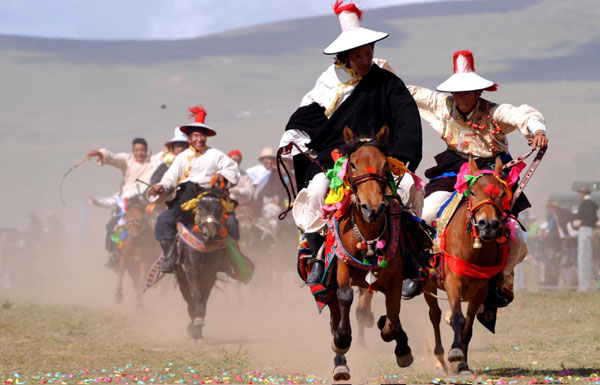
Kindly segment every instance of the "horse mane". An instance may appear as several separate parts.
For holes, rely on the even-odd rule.
[[[356,140],[350,143],[346,143],[339,148],[339,152],[343,155],[348,156],[356,151],[361,147],[366,145],[375,147],[387,156],[389,153],[389,145],[387,142],[383,142],[373,139],[364,138],[362,139]]]

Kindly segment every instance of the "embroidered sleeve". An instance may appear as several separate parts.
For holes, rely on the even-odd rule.
[[[443,130],[443,126],[442,121],[447,113],[446,108],[446,102],[449,96],[426,88],[410,85],[406,85],[417,104],[421,118],[431,125],[431,127],[442,136]]]
[[[531,130],[539,130],[541,125],[545,130],[545,121],[543,115],[537,110],[532,107],[525,104],[517,107],[509,104],[499,104],[495,109],[493,113],[493,119],[495,119],[502,128],[503,132],[507,134],[515,130],[519,130],[526,138],[532,138],[535,131]]]
[[[124,173],[127,169],[127,161],[130,155],[131,154],[125,153],[115,153],[103,148],[98,151],[103,155],[98,160],[99,165],[103,165],[105,164],[110,165],[119,169]]]

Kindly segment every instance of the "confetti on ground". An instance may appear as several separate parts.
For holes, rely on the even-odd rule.
[[[168,363],[166,367],[156,368],[127,364],[123,368],[103,369],[91,369],[81,370],[75,373],[49,372],[38,372],[34,375],[26,375],[16,372],[0,371],[0,385],[58,384],[63,385],[77,385],[86,384],[103,385],[107,384],[116,385],[147,385],[170,384],[270,384],[274,385],[311,384],[322,384],[331,382],[328,378],[323,378],[312,375],[270,373],[262,371],[251,371],[244,373],[231,373],[224,371],[217,376],[204,376],[192,367],[179,367],[173,363]],[[594,372],[588,377],[577,377],[571,376],[572,372],[568,370],[560,371],[561,377],[551,377],[529,378],[525,376],[516,376],[508,378],[491,378],[487,377],[457,378],[452,377],[411,380],[410,383],[443,384],[524,385],[547,384],[570,384],[575,383],[600,384],[600,376]],[[365,384],[406,384],[407,380],[397,375],[377,376],[367,380]],[[130,374],[140,372],[145,374]]]

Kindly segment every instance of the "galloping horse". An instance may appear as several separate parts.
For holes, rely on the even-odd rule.
[[[233,276],[233,268],[225,252],[226,245],[223,238],[225,227],[223,223],[224,210],[222,203],[222,191],[214,189],[203,189],[199,188],[195,216],[183,214],[182,222],[186,227],[179,226],[179,238],[185,241],[179,243],[179,259],[176,269],[176,276],[180,290],[187,304],[187,308],[190,319],[188,327],[188,332],[193,340],[202,339],[202,330],[205,323],[206,305],[211,291],[217,279],[217,272],[223,272]],[[189,246],[185,239],[191,239],[192,243],[200,241],[199,247],[206,251],[202,252]]]
[[[123,280],[125,272],[128,272],[132,280],[136,296],[136,304],[139,308],[142,304],[142,299],[147,271],[153,261],[160,252],[160,247],[154,237],[154,233],[149,219],[145,214],[145,207],[140,203],[133,203],[128,205],[124,215],[125,223],[122,227],[122,231],[127,232],[118,250],[119,254],[119,261],[117,267],[118,282],[116,292],[116,299],[119,304],[123,301]]]
[[[451,311],[450,324],[454,332],[454,339],[448,354],[448,361],[453,364],[460,375],[469,376],[473,375],[467,364],[468,346],[472,336],[472,329],[477,311],[486,299],[490,279],[503,270],[507,258],[509,238],[507,232],[506,222],[508,218],[505,212],[507,203],[512,195],[506,182],[500,177],[503,165],[497,157],[494,171],[484,169],[481,173],[472,157],[468,163],[470,175],[466,194],[468,197],[458,208],[447,226],[441,241],[442,258],[438,270],[438,276],[428,280],[425,289],[425,299],[429,307],[429,316],[434,329],[435,341],[436,372],[440,375],[442,370],[447,373],[448,369],[444,357],[444,350],[441,342],[440,331],[441,312],[435,295],[438,289],[446,291]],[[468,302],[466,319],[461,308],[461,301]]]
[[[336,236],[339,241],[336,245],[335,251],[338,258],[337,265],[337,290],[329,303],[331,329],[333,336],[332,348],[335,354],[333,381],[350,380],[350,375],[345,356],[351,346],[352,336],[350,322],[350,308],[353,301],[353,286],[381,291],[385,295],[386,315],[381,317],[377,323],[382,339],[387,342],[396,341],[395,354],[399,367],[407,367],[414,361],[406,334],[403,330],[399,318],[403,276],[403,261],[398,239],[394,239],[392,230],[398,224],[400,212],[392,212],[391,206],[397,207],[395,202],[386,200],[386,191],[391,178],[386,154],[381,149],[388,136],[388,126],[383,126],[373,141],[355,140],[354,133],[346,126],[344,130],[344,139],[348,145],[340,151],[348,156],[348,180],[354,193],[350,206],[337,222]],[[383,261],[371,263],[364,263],[366,254],[364,244],[369,246],[370,251],[377,246],[377,254]],[[351,256],[362,256],[363,264]],[[384,244],[388,245],[385,255],[381,254]]]

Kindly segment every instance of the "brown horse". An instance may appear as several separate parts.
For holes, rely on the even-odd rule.
[[[122,303],[123,299],[123,278],[127,271],[132,280],[134,289],[136,294],[136,306],[141,307],[145,281],[148,270],[151,264],[160,253],[160,248],[158,243],[154,237],[154,232],[149,219],[145,214],[145,206],[136,204],[128,207],[124,215],[125,221],[123,228],[127,233],[119,249],[119,259],[116,271],[118,276],[118,282],[116,292],[116,299],[118,303]]]
[[[438,305],[436,294],[438,289],[446,291],[451,312],[450,324],[454,332],[454,339],[448,354],[448,360],[460,375],[469,376],[473,375],[467,364],[468,346],[472,336],[472,329],[476,314],[486,298],[490,279],[501,270],[506,261],[506,245],[500,242],[506,242],[506,216],[503,209],[503,201],[510,193],[497,176],[502,172],[502,162],[497,157],[494,174],[484,173],[471,185],[468,199],[459,206],[445,231],[445,240],[442,238],[442,249],[444,253],[438,272],[441,277],[429,279],[425,287],[425,299],[429,307],[429,316],[434,329],[435,341],[436,373],[449,372],[444,357],[444,350],[441,342],[440,331],[441,310]],[[479,170],[475,162],[470,158],[469,167],[471,175],[476,175]],[[461,301],[468,302],[466,319],[461,308]]]
[[[352,336],[350,322],[350,308],[353,301],[353,290],[351,286],[374,289],[385,294],[386,315],[381,317],[377,323],[383,340],[387,342],[396,341],[395,354],[399,367],[408,367],[413,361],[406,333],[402,329],[399,317],[402,287],[403,265],[400,247],[396,247],[385,268],[378,269],[378,265],[366,267],[370,270],[343,263],[338,253],[337,274],[337,291],[329,304],[331,329],[333,336],[332,348],[335,354],[333,380],[338,381],[351,379],[345,356],[351,346]],[[375,141],[356,141],[353,133],[347,126],[344,130],[344,139],[349,145],[346,153],[349,157],[348,179],[354,192],[352,205],[338,221],[338,233],[343,247],[349,255],[359,256],[364,252],[364,248],[359,248],[359,241],[368,243],[380,238],[389,244],[391,240],[390,220],[387,211],[389,204],[385,196],[389,178],[388,160],[385,153],[378,146],[386,142],[388,134],[388,126],[383,126],[376,136]],[[368,275],[373,285],[366,281]]]

